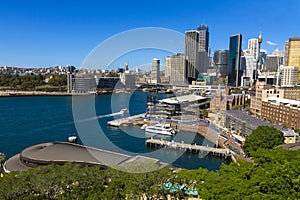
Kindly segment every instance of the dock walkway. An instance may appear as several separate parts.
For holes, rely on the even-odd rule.
[[[216,148],[212,147],[204,146],[193,144],[188,144],[171,141],[162,140],[156,139],[150,138],[152,139],[147,139],[145,143],[146,143],[147,146],[162,147],[176,148],[199,152],[206,152],[215,155],[229,157],[227,156],[231,156],[231,151],[228,149]]]

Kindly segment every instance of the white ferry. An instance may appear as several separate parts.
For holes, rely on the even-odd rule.
[[[119,111],[123,114],[127,113],[129,111],[125,108],[123,109],[122,109]]]
[[[175,130],[169,126],[171,125],[169,124],[157,124],[153,125],[144,127],[141,128],[144,128],[146,133],[150,133],[154,134],[163,135],[171,136],[175,134]]]

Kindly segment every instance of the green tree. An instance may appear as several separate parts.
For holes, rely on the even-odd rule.
[[[6,157],[6,155],[4,153],[0,153],[0,166],[2,170],[3,166],[3,162],[5,161]]]
[[[272,149],[272,148],[284,143],[284,138],[283,133],[272,126],[259,126],[247,137],[245,142],[243,146],[244,152],[249,155],[250,155],[256,151],[261,148],[266,149]]]
[[[206,109],[202,109],[198,108],[197,110],[197,114],[200,116],[208,117],[208,111]]]

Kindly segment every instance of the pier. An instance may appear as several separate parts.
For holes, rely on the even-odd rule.
[[[171,141],[161,140],[150,138],[152,139],[147,139],[145,143],[146,143],[147,146],[162,147],[167,147],[177,149],[183,149],[196,152],[206,152],[213,155],[227,157],[231,156],[231,151],[228,149],[216,148],[212,147],[204,146],[193,144],[188,144]]]
[[[135,123],[136,120],[140,119],[145,116],[145,113],[140,114],[136,115],[123,118],[110,121],[108,123],[109,126],[119,127],[119,126],[131,124]]]

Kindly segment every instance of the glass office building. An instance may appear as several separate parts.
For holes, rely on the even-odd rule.
[[[240,34],[235,34],[237,35],[232,35],[230,38],[229,52],[228,69],[227,71],[228,75],[228,86],[230,86],[237,87],[241,85],[241,80],[242,72],[240,68],[241,64],[241,49],[242,35]]]

